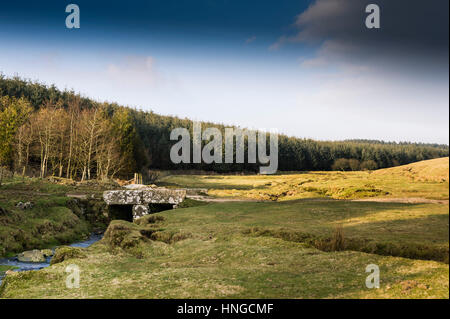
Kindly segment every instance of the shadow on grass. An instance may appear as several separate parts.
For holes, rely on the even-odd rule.
[[[232,226],[233,223],[244,234],[254,236],[270,236],[290,241],[304,243],[324,251],[347,250],[358,251],[388,256],[396,256],[414,259],[433,260],[448,263],[449,258],[448,237],[448,214],[428,213],[432,208],[446,209],[445,207],[431,204],[420,204],[373,202],[359,202],[336,200],[301,199],[296,201],[253,203],[232,203],[212,204],[198,210],[196,218],[200,218],[205,228],[221,229],[219,224]],[[343,226],[342,239],[335,238],[336,226]],[[349,220],[358,220],[363,222],[353,225],[344,225]],[[378,218],[388,218],[388,220],[370,220],[370,218],[377,218],[376,214],[388,214]],[[337,241],[343,242],[336,246]],[[209,214],[204,216],[202,212]]]

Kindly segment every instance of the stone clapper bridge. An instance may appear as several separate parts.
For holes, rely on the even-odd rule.
[[[156,212],[162,209],[170,209],[175,208],[186,198],[186,190],[177,190],[162,188],[155,188],[142,185],[133,185],[136,189],[115,190],[105,191],[103,194],[103,199],[109,207],[110,215],[113,219],[122,219],[130,221],[138,219],[150,213],[152,209],[157,208]]]

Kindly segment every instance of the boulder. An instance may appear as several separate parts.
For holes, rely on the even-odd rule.
[[[17,257],[19,261],[24,262],[37,262],[35,263],[45,262],[46,260],[45,255],[39,250],[30,250],[32,251],[27,251],[20,253]]]

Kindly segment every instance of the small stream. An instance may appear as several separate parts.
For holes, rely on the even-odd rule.
[[[12,270],[14,271],[21,271],[38,270],[50,266],[50,262],[52,257],[47,257],[46,262],[38,263],[26,262],[22,262],[18,261],[17,257],[12,257],[8,258],[0,258],[0,265],[13,266],[18,268]],[[71,244],[68,246],[75,247],[85,248],[90,246],[96,242],[102,239],[103,234],[91,234],[87,240],[82,241]],[[0,273],[0,285],[4,276],[4,273]],[[54,251],[56,247],[52,249]]]

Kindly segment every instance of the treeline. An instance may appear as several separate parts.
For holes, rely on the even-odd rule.
[[[125,108],[120,108],[111,113],[110,105],[94,103],[90,108],[80,108],[80,98],[74,96],[69,102],[65,109],[61,100],[54,101],[46,100],[41,107],[34,111],[29,101],[24,98],[18,98],[7,96],[0,96],[0,164],[7,166],[15,172],[24,175],[37,175],[42,178],[48,176],[64,177],[84,180],[95,179],[107,180],[118,175],[128,175],[133,173],[137,167],[134,154],[134,148],[138,141],[129,111]]]
[[[170,141],[170,132],[176,127],[186,127],[192,134],[193,124],[191,120],[170,116],[162,116],[149,111],[138,110],[111,103],[100,103],[79,95],[72,91],[60,91],[54,86],[48,86],[16,77],[8,78],[0,75],[0,140],[0,164],[7,165],[17,171],[27,171],[28,167],[37,166],[40,176],[52,175],[86,179],[92,178],[131,177],[134,172],[146,173],[150,169],[182,169],[213,170],[217,172],[258,172],[260,163],[227,164],[223,163],[175,164],[170,161],[170,150],[175,141]],[[343,170],[372,169],[390,167],[427,159],[448,156],[448,145],[413,143],[393,143],[380,141],[352,140],[337,142],[325,142],[279,135],[279,170],[289,171],[302,170]],[[224,138],[225,124],[202,123],[203,128],[214,126],[220,129]]]
[[[412,144],[416,146],[426,146],[444,149],[448,149],[450,147],[449,146],[445,144],[431,143],[421,143],[401,142],[393,142],[376,140],[362,139],[347,139],[349,140],[344,140],[344,142],[351,142],[369,144],[393,145],[410,145]]]
[[[390,167],[433,158],[448,156],[448,146],[435,146],[421,145],[414,143],[369,143],[360,141],[325,142],[279,135],[279,170],[287,171],[304,170],[350,170],[356,167],[363,169],[373,169]],[[177,127],[185,127],[190,131],[192,137],[193,122],[187,119],[159,115],[151,112],[133,110],[132,114],[136,122],[136,128],[142,140],[144,145],[150,146],[150,151],[152,167],[160,169],[188,169],[211,170],[221,172],[258,171],[261,164],[254,164],[248,163],[240,164],[236,163],[232,164],[173,164],[170,160],[169,149],[174,142],[169,139],[171,130]],[[202,127],[208,127],[213,126],[219,128],[224,139],[225,124],[202,123]],[[351,166],[334,165],[337,159],[354,159]],[[247,154],[247,145],[245,145],[245,154]]]

